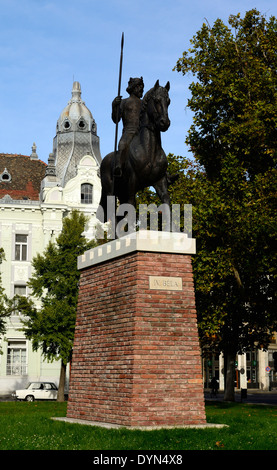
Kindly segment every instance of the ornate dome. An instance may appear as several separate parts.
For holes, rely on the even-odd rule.
[[[68,104],[61,113],[57,123],[57,132],[80,131],[87,131],[92,132],[96,134],[96,125],[94,120],[92,114],[85,104],[85,103],[81,98],[81,87],[79,82],[75,81],[73,84],[72,93],[72,97]]]
[[[56,136],[53,141],[53,152],[47,170],[47,175],[51,176],[64,188],[68,181],[76,176],[79,163],[85,155],[91,155],[95,160],[98,167],[101,163],[101,158],[99,144],[99,138],[97,135],[97,127],[92,114],[81,98],[81,88],[80,83],[75,81],[72,90],[72,97],[68,104],[61,113],[57,122]]]

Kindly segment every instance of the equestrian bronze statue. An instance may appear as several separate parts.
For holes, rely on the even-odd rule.
[[[159,83],[159,79],[155,84],[141,99],[143,84],[142,78],[138,79],[130,79],[128,89],[130,97],[125,100],[115,100],[113,104],[113,114],[118,106],[118,115],[123,119],[123,132],[118,151],[114,151],[105,156],[101,164],[100,170],[102,189],[100,204],[104,214],[104,222],[107,222],[107,196],[115,196],[121,204],[131,204],[136,207],[136,193],[147,187],[153,187],[162,203],[170,206],[170,198],[168,192],[170,181],[167,171],[168,162],[161,143],[161,132],[167,131],[170,125],[168,114],[168,109],[170,102],[169,93],[170,85],[168,81],[164,88]],[[137,86],[137,91],[133,92]]]

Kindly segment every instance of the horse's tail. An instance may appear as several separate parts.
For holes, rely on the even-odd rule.
[[[113,195],[113,176],[112,167],[113,157],[114,151],[105,156],[101,163],[100,170],[101,183],[102,187],[101,190],[101,196],[98,209],[97,208],[96,217],[102,222],[107,222],[107,197]]]

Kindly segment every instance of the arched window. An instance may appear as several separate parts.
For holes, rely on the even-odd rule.
[[[7,169],[6,167],[3,172],[0,176],[0,181],[7,182],[11,182],[11,178],[12,179],[10,174]]]
[[[85,183],[81,185],[81,203],[86,204],[91,204],[93,199],[93,187],[92,185],[88,183]]]

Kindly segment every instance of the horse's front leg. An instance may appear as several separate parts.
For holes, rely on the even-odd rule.
[[[154,185],[154,189],[155,189],[158,196],[163,204],[167,204],[169,207],[171,203],[170,197],[168,191],[168,185],[166,176],[165,176],[162,178]]]
[[[163,209],[163,231],[167,231],[170,232],[171,230],[171,214],[170,203],[171,205],[170,197],[168,191],[168,185],[166,176],[165,175],[162,179],[157,182],[154,186],[154,188],[159,198],[164,206]]]
[[[117,239],[127,234],[135,233],[136,227],[136,193],[134,192],[134,188],[135,180],[133,183],[131,177],[127,184],[124,191],[121,192],[119,200],[119,205],[116,210],[116,231]]]

